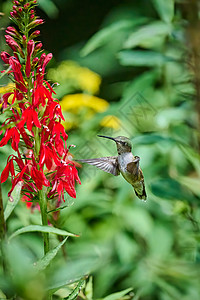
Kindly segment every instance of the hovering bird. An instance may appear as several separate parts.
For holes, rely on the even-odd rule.
[[[144,178],[143,173],[139,165],[140,157],[133,155],[131,151],[132,147],[131,141],[127,137],[121,136],[114,138],[101,135],[97,136],[105,138],[115,141],[117,148],[118,156],[113,156],[96,158],[92,159],[83,159],[77,160],[83,163],[87,163],[93,165],[102,170],[115,176],[117,176],[121,173],[125,180],[133,186],[136,195],[139,199],[146,200],[147,197],[145,189]]]

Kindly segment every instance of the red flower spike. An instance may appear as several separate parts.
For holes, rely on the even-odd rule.
[[[47,194],[50,199],[56,198],[56,207],[58,207],[66,192],[72,197],[76,197],[75,185],[75,181],[80,182],[77,171],[73,162],[69,160],[68,150],[66,147],[66,142],[68,137],[61,122],[64,118],[62,114],[61,108],[58,100],[53,98],[54,91],[52,87],[44,78],[46,66],[52,58],[52,54],[41,53],[40,59],[37,57],[43,46],[39,41],[35,43],[33,39],[39,35],[41,31],[37,30],[27,36],[23,35],[23,27],[25,15],[28,22],[26,29],[30,30],[40,24],[44,23],[44,21],[35,17],[34,5],[38,2],[34,0],[27,1],[23,0],[18,1],[14,0],[13,10],[11,14],[15,22],[22,31],[18,32],[14,27],[9,26],[6,31],[6,41],[13,52],[11,57],[6,51],[1,54],[3,62],[10,65],[10,69],[9,73],[14,77],[15,87],[12,92],[4,94],[1,99],[3,110],[9,105],[9,97],[12,96],[12,104],[17,108],[10,108],[12,115],[1,125],[7,128],[3,137],[0,142],[0,147],[5,145],[11,140],[12,148],[17,152],[16,156],[13,155],[8,158],[6,167],[4,169],[1,176],[1,181],[5,182],[10,174],[12,185],[9,196],[18,182],[22,182],[22,194],[30,200],[37,198],[38,190],[41,190],[45,185]],[[20,153],[19,144],[20,138],[28,149],[25,155]],[[36,145],[40,145],[39,155],[35,155],[36,151]],[[17,165],[18,173],[15,175],[14,165]],[[34,135],[37,127],[39,130],[37,136]],[[26,61],[19,59],[20,55]],[[24,48],[26,53],[26,58],[24,55]],[[26,78],[31,78],[30,82]]]

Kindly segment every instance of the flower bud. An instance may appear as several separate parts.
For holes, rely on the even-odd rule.
[[[40,62],[39,60],[40,67],[42,65],[46,57],[46,54],[44,53],[43,52],[40,58]]]
[[[26,3],[25,5],[24,3],[24,8],[27,9],[28,9],[28,8],[30,5],[30,3]]]
[[[34,31],[30,36],[30,39],[34,39],[36,37],[40,35],[40,30],[38,30]]]
[[[6,42],[11,49],[15,52],[19,52],[20,56],[23,58],[25,58],[24,54],[21,48],[15,40],[9,35],[5,35],[6,41]]]
[[[42,19],[37,19],[28,24],[27,28],[30,29],[35,27],[44,23],[44,20]]]
[[[8,26],[7,29],[8,30],[11,32],[16,33],[17,31],[14,27],[10,26]]]
[[[26,69],[26,75],[28,79],[30,77],[31,67],[31,56],[33,52],[35,44],[33,40],[30,40],[27,44],[27,54]]]
[[[33,40],[29,40],[27,44],[27,55],[30,56],[32,55],[35,45],[35,44]]]
[[[13,10],[13,15],[16,17],[18,17],[18,14],[16,10]]]
[[[48,53],[45,58],[44,60],[43,67],[42,65],[43,69],[45,69],[47,64],[49,63],[53,56],[53,54],[52,53]]]
[[[38,63],[39,62],[39,58],[37,57],[35,57],[32,62],[32,69],[34,69]]]
[[[14,37],[18,37],[19,39],[20,36],[17,30],[13,27],[9,26],[8,28],[7,26],[6,33]]]
[[[9,64],[9,60],[10,56],[7,52],[3,51],[2,53],[1,51],[1,58],[5,64]]]
[[[40,43],[38,43],[35,47],[33,54],[34,57],[40,49],[41,49],[43,45],[40,41]]]

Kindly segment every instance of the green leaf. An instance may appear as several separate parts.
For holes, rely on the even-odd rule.
[[[179,176],[181,177],[178,177],[179,182],[184,185],[189,189],[195,194],[199,196],[200,198],[200,189],[199,178],[196,178],[184,176]]]
[[[170,137],[162,135],[156,134],[145,134],[147,135],[142,135],[134,137],[132,140],[134,144],[143,145],[149,145],[162,142],[173,144],[177,142],[176,140]]]
[[[86,257],[78,259],[67,261],[66,263],[55,270],[51,277],[48,278],[49,281],[48,286],[48,290],[54,291],[66,285],[71,284],[80,280],[91,272],[93,272],[99,268],[102,267],[103,263],[102,258],[100,258],[96,256],[88,258]]]
[[[180,148],[183,152],[187,158],[191,163],[198,174],[200,177],[200,157],[199,153],[195,151],[195,150],[190,147],[182,145],[179,145]]]
[[[4,216],[5,220],[7,220],[11,214],[15,207],[18,203],[20,199],[22,184],[20,181],[15,187],[8,201],[4,212]]]
[[[147,238],[148,240],[149,255],[150,255],[152,259],[153,257],[157,260],[166,258],[169,254],[170,255],[173,243],[173,237],[171,234],[171,229],[170,227],[166,227],[164,224],[160,223],[156,223],[156,225],[155,223],[152,232],[151,230]],[[159,244],[159,248],[158,246]]]
[[[8,74],[8,73],[11,69],[11,66],[9,66],[2,74],[1,72],[0,79],[4,76]]]
[[[111,294],[102,299],[103,300],[118,300],[120,299],[127,294],[133,290],[133,288],[128,288],[122,291]]]
[[[79,293],[85,282],[85,279],[81,279],[78,283],[75,289],[71,292],[69,296],[63,299],[72,300],[76,299]]]
[[[85,295],[87,300],[93,300],[93,278],[94,277],[90,276],[85,288]]]
[[[41,271],[45,269],[50,263],[56,255],[60,249],[65,243],[68,238],[68,236],[60,243],[59,244],[59,245],[50,251],[41,259],[34,265],[37,271]]]
[[[140,28],[134,32],[130,34],[130,35],[124,44],[124,48],[132,48],[138,46],[143,46],[143,43],[146,43],[146,41],[151,39],[155,37],[156,36],[164,37],[169,35],[171,31],[171,26],[170,26],[162,21],[155,21],[148,25],[146,25]]]
[[[66,236],[78,237],[78,235],[68,232],[67,231],[56,228],[50,226],[35,225],[31,225],[24,227],[20,229],[19,229],[12,234],[9,238],[10,241],[13,237],[15,237],[23,233],[31,232],[35,232],[37,231],[45,233],[51,233],[59,235]]]
[[[113,38],[113,35],[117,33],[121,30],[127,29],[145,22],[148,19],[144,18],[140,18],[142,19],[130,20],[121,20],[99,31],[94,35],[92,37],[86,44],[81,51],[81,55],[84,56],[88,55],[90,53],[99,47],[101,47],[102,46],[112,38]]]
[[[173,60],[173,59],[162,54],[158,52],[152,51],[137,51],[125,50],[120,52],[119,52],[117,56],[121,64],[125,66],[147,66],[151,67],[163,65],[165,63]]]
[[[157,11],[160,17],[163,21],[168,23],[171,22],[174,16],[174,0],[152,0],[155,8]]]
[[[157,196],[165,199],[178,200],[186,200],[190,202],[195,201],[195,199],[193,195],[191,194],[189,190],[188,190],[183,186],[176,180],[171,178],[161,178],[163,179],[154,180],[154,181],[151,185],[151,187],[153,194]]]
[[[39,5],[48,16],[48,17],[52,18],[56,18],[58,15],[59,11],[57,7],[56,6],[53,1],[49,0],[38,0]]]
[[[0,299],[1,299],[4,300],[2,299],[7,299],[5,295],[2,291],[1,289],[0,292]]]

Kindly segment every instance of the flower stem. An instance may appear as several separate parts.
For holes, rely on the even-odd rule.
[[[3,203],[1,187],[1,182],[0,184],[0,249],[2,257],[2,263],[4,272],[6,272],[6,269],[5,256],[3,244],[3,240],[5,240],[6,232],[6,225],[4,217],[4,212]]]
[[[47,212],[47,205],[46,192],[44,188],[43,186],[43,188],[40,192],[39,190],[39,200],[41,213],[42,219],[42,223],[45,227],[46,226],[48,225]],[[45,255],[49,252],[50,248],[49,243],[49,233],[43,233],[44,249],[44,255]],[[52,297],[50,293],[48,291],[45,299],[48,300],[52,300]]]
[[[5,234],[6,227],[5,226],[4,212],[3,203],[1,188],[1,183],[0,186],[0,239],[2,240],[4,238]]]
[[[39,200],[41,212],[42,219],[42,223],[45,227],[46,226],[48,225],[47,212],[47,201],[45,192],[43,187],[43,189],[40,191],[39,192]],[[44,254],[46,254],[49,250],[49,234],[47,233],[43,233],[44,247]]]

